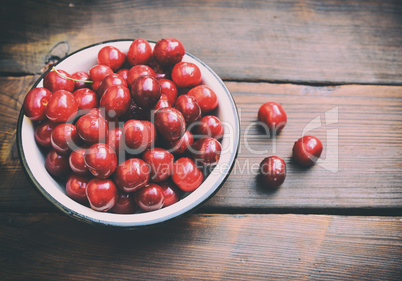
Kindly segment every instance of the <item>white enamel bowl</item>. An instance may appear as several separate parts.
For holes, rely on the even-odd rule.
[[[198,189],[189,194],[173,205],[152,212],[133,214],[116,214],[95,211],[88,207],[75,202],[66,195],[64,183],[57,181],[49,175],[44,166],[45,156],[38,147],[34,139],[34,127],[32,122],[20,112],[17,131],[20,156],[22,164],[33,183],[42,194],[61,211],[78,220],[97,225],[125,228],[133,228],[150,226],[166,222],[192,212],[216,193],[223,184],[235,163],[240,141],[240,127],[238,114],[235,103],[230,92],[222,81],[214,71],[199,59],[187,52],[182,61],[194,62],[200,69],[202,73],[202,83],[210,87],[217,94],[219,101],[219,107],[217,111],[217,115],[224,125],[225,132],[222,142],[222,153],[218,164]],[[79,70],[88,71],[97,61],[97,53],[104,46],[115,46],[126,54],[133,39],[108,41],[86,47],[69,55],[57,64],[57,68],[72,73]],[[39,87],[43,85],[43,74],[32,87]]]

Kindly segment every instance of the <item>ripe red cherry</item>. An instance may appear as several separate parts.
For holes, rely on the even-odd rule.
[[[48,152],[48,153],[45,160],[45,167],[46,169],[49,173],[50,174],[55,177],[62,177],[66,176],[70,173],[70,169],[68,159],[68,155],[66,155],[58,154],[56,150],[52,149]]]
[[[118,74],[126,80],[127,80],[129,69],[120,69],[120,70],[116,72]]]
[[[167,143],[168,151],[169,151],[174,154],[183,154],[188,151],[188,149],[192,146],[194,142],[194,138],[192,133],[190,131],[186,131],[180,139],[176,141]]]
[[[66,185],[66,195],[75,201],[84,205],[88,203],[88,200],[86,196],[86,188],[90,179],[91,178],[81,176],[74,174],[72,174],[68,179]]]
[[[130,106],[131,99],[130,90],[124,86],[116,85],[110,87],[106,90],[101,98],[100,103],[101,107],[105,108],[107,116],[112,117],[119,117],[126,113]]]
[[[274,188],[279,186],[284,182],[286,175],[286,165],[284,161],[284,160],[279,157],[275,156],[271,156],[266,158],[260,163],[260,174],[261,180],[264,185],[269,188]]]
[[[280,132],[285,126],[287,121],[287,117],[286,113],[281,105],[275,102],[267,102],[260,107],[258,113],[258,120],[266,125],[270,131],[274,135],[280,133]]]
[[[54,92],[50,99],[48,104],[46,108],[46,115],[49,120],[60,123],[62,122],[66,122],[73,119],[76,115],[78,110],[78,104],[75,99],[75,96],[70,92],[63,90],[59,90]]]
[[[125,148],[124,141],[123,128],[118,126],[111,129],[109,129],[108,137],[107,138],[106,143],[115,151],[117,155],[124,154]]]
[[[203,180],[203,175],[201,171],[197,167],[192,159],[186,157],[182,157],[175,161],[173,170],[172,179],[175,184],[182,190],[186,192],[191,192],[198,188],[201,184]]]
[[[113,74],[113,70],[108,66],[104,65],[96,65],[92,67],[91,67],[89,71],[90,80],[94,81],[93,82],[91,85],[92,90],[97,91],[100,85],[100,84],[105,77],[110,74]]]
[[[67,78],[71,78],[71,75],[63,70],[57,69],[57,73],[56,71],[51,71],[46,74],[43,80],[43,86],[53,93],[56,91],[61,90],[72,92],[75,90],[75,82],[72,80]]]
[[[75,149],[79,143],[80,139],[75,125],[68,123],[63,123],[55,127],[51,134],[51,143],[53,148],[60,154],[67,154],[71,151]]]
[[[83,176],[87,176],[90,175],[88,168],[85,163],[85,157],[86,149],[84,148],[79,148],[74,150],[70,153],[69,160],[69,164],[71,169],[75,174]]]
[[[117,85],[122,86],[128,88],[126,80],[120,75],[116,73],[112,73],[112,74],[107,75],[102,81],[99,86],[97,90],[97,92],[100,97],[103,96],[104,93],[109,87]]]
[[[84,159],[87,166],[89,170],[95,177],[102,178],[108,178],[115,170],[117,166],[117,157],[115,151],[108,145],[104,143],[97,143],[88,148],[85,154],[85,158]]]
[[[108,179],[104,179],[94,178],[89,181],[86,188],[86,195],[90,204],[91,208],[97,211],[107,211],[111,209],[116,203],[118,199],[118,191],[115,185],[112,181]]]
[[[176,85],[171,80],[163,78],[161,78],[160,80],[159,78],[160,85],[161,83],[162,94],[165,94],[170,102],[171,106],[174,106],[178,95],[178,91]]]
[[[156,140],[156,131],[154,126],[151,122],[147,121],[136,120],[128,120],[124,125],[123,131],[125,139],[125,143],[127,147],[127,152],[134,155],[139,154],[144,152],[150,148],[153,147]]]
[[[293,156],[297,163],[303,166],[311,166],[315,164],[315,163],[321,155],[323,148],[321,141],[317,138],[313,136],[304,136],[294,143],[293,150]]]
[[[218,117],[212,115],[208,115],[201,118],[201,119],[198,123],[196,129],[196,133],[201,136],[209,136],[214,138],[218,140],[222,139],[224,132],[223,126],[221,122]]]
[[[161,94],[161,86],[159,82],[155,77],[151,76],[141,76],[136,79],[133,83],[131,87],[131,95],[135,103],[142,108],[149,109],[156,105],[160,98]]]
[[[41,121],[47,119],[45,114],[48,103],[52,96],[52,93],[47,89],[42,87],[38,87],[33,89],[29,91],[24,100],[23,105],[24,113],[30,120],[35,121]]]
[[[152,183],[137,191],[134,195],[134,199],[137,205],[143,210],[147,212],[157,210],[163,207],[164,198],[164,194],[162,188],[158,185],[154,183]]]
[[[121,68],[124,63],[125,63],[126,57],[125,53],[121,51],[117,48],[112,46],[104,46],[98,53],[97,59],[98,65],[105,65],[109,67],[114,71],[116,71]]]
[[[152,58],[153,51],[151,46],[147,40],[140,38],[134,40],[131,44],[127,53],[127,57],[128,61],[131,66],[138,65],[145,65],[149,64]]]
[[[150,173],[151,171],[150,177],[151,181],[155,182],[159,182],[164,181],[169,178],[172,173],[173,169],[174,157],[171,153],[164,149],[160,148],[151,148],[143,154],[142,158],[150,167]]]
[[[132,192],[138,190],[142,188],[149,182],[150,176],[150,169],[148,165],[142,160],[138,158],[131,158],[118,165],[114,174],[114,180],[116,184],[122,191],[127,192]]]
[[[201,109],[197,101],[194,97],[187,95],[180,95],[176,101],[175,108],[181,112],[185,120],[187,126],[191,125],[193,122],[198,121],[201,117]]]
[[[181,112],[174,108],[163,108],[156,111],[154,117],[154,124],[159,133],[169,142],[173,142],[178,140],[182,137],[186,130],[186,124],[183,116]]]
[[[179,40],[172,38],[165,38],[167,39],[162,39],[157,42],[154,47],[153,56],[155,60],[159,64],[163,66],[172,66],[180,62],[185,54],[185,50],[183,45]]]
[[[135,213],[138,209],[138,206],[135,204],[133,196],[134,197],[133,193],[131,193],[119,192],[118,200],[117,201],[113,208],[110,209],[110,212],[120,214],[131,214]]]
[[[164,197],[164,201],[163,206],[166,207],[171,205],[179,201],[180,199],[181,190],[171,181],[169,180],[170,181],[166,181],[159,183],[159,184],[163,191]]]
[[[35,130],[34,136],[37,143],[41,146],[45,148],[50,148],[52,147],[51,140],[51,134],[54,129],[58,124],[54,123],[49,120],[45,120],[38,125]]]
[[[73,94],[78,104],[78,110],[82,111],[83,112],[88,111],[99,106],[99,101],[96,93],[90,89],[88,88],[81,88],[73,92]]]
[[[108,133],[108,125],[105,119],[99,114],[95,114],[91,113],[86,114],[79,118],[76,123],[77,131],[80,137],[87,143],[91,144],[99,142],[104,142]]]
[[[187,62],[178,62],[174,67],[172,71],[172,79],[176,86],[180,88],[194,87],[200,84],[202,80],[201,72],[197,65],[193,63]]]
[[[138,77],[143,76],[151,76],[155,77],[156,76],[154,70],[150,67],[146,65],[134,65],[129,71],[127,75],[127,83],[130,89],[131,89],[134,82]]]
[[[170,102],[168,98],[165,94],[161,94],[160,98],[158,102],[156,104],[152,109],[155,113],[158,109],[162,108],[166,108],[171,107],[171,106]]]
[[[78,81],[75,81],[73,80],[75,84],[75,90],[81,89],[84,88],[88,88],[90,87],[90,83],[81,82],[84,81],[88,81],[90,80],[89,75],[87,72],[83,71],[78,71],[71,74],[71,78],[76,80]]]
[[[192,154],[196,163],[199,163],[203,165],[208,166],[216,165],[218,162],[220,158],[221,150],[222,150],[220,142],[218,141],[214,138],[210,137],[202,137],[202,138],[194,142],[194,143],[191,149]]]
[[[199,105],[203,114],[205,114],[215,109],[218,105],[218,99],[214,91],[207,86],[205,85],[199,85],[189,90],[188,95],[195,97],[198,102]]]

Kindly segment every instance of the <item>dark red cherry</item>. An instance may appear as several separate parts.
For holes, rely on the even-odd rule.
[[[108,132],[108,125],[105,119],[99,114],[95,114],[91,113],[86,114],[79,118],[76,123],[77,131],[80,137],[87,143],[91,144],[99,142],[104,142],[107,136]]]
[[[271,156],[266,158],[260,163],[260,174],[261,180],[264,185],[269,188],[274,188],[279,186],[284,182],[286,175],[286,165],[284,161],[284,160],[279,157],[275,156]]]
[[[90,178],[81,176],[79,175],[73,174],[71,175],[70,175],[66,183],[66,193],[68,197],[79,203],[86,205],[88,202],[88,200],[86,196],[86,188],[90,180]]]
[[[80,139],[75,125],[68,123],[63,123],[55,127],[51,134],[51,143],[53,148],[60,154],[69,154],[71,151],[76,149],[79,144]]]
[[[196,86],[200,84],[202,80],[201,72],[197,65],[193,63],[187,62],[178,62],[174,67],[172,71],[172,79],[176,86],[180,88],[185,88],[192,87]]]
[[[88,88],[81,88],[73,92],[73,94],[78,104],[78,110],[79,110],[81,114],[99,106],[99,100],[97,95],[95,92]]]
[[[192,146],[194,142],[194,138],[192,133],[190,131],[186,131],[181,138],[177,141],[167,143],[167,145],[168,151],[169,151],[174,154],[183,154],[188,151],[188,149]]]
[[[222,139],[224,132],[223,126],[219,118],[213,115],[206,115],[198,122],[195,130],[197,135],[202,136],[209,136],[214,138],[218,140]]]
[[[164,199],[164,194],[162,188],[158,185],[154,183],[149,184],[143,188],[135,192],[134,197],[134,199],[137,205],[143,210],[147,212],[157,210],[163,207]]]
[[[104,93],[109,87],[118,85],[126,88],[128,87],[127,84],[126,79],[124,78],[120,75],[116,73],[112,73],[112,74],[107,75],[102,81],[99,86],[97,90],[97,95],[98,93],[99,97],[102,97]]]
[[[134,197],[133,193],[131,193],[119,192],[119,195],[116,203],[113,208],[110,209],[110,212],[120,214],[132,214],[136,212],[138,210],[138,206],[136,205],[134,201]]]
[[[192,159],[186,157],[182,157],[175,161],[173,171],[172,177],[171,177],[173,181],[179,188],[185,192],[189,192],[193,191],[199,187],[203,181],[203,173],[197,167]]]
[[[151,76],[155,77],[156,76],[154,70],[150,67],[146,65],[134,65],[129,71],[127,75],[127,83],[130,89],[131,89],[134,82],[138,77],[143,76]]]
[[[166,207],[171,205],[179,201],[180,200],[181,192],[181,191],[172,181],[168,180],[170,181],[166,181],[159,183],[159,184],[163,191],[164,195],[164,202],[163,206]]]
[[[54,129],[58,124],[59,123],[54,123],[49,120],[46,120],[42,122],[36,127],[34,136],[37,143],[41,146],[45,148],[50,148],[52,147],[51,140],[51,134]]]
[[[151,181],[155,182],[159,182],[164,181],[168,179],[172,173],[173,169],[174,157],[171,153],[166,150],[162,148],[152,148],[143,153],[142,159],[149,165],[151,173]]]
[[[50,174],[55,177],[62,177],[66,176],[71,172],[69,164],[69,157],[68,155],[64,155],[57,153],[57,151],[53,149],[51,149],[48,153],[45,160],[45,167],[46,169],[49,173]]]
[[[159,81],[161,85],[162,90],[162,94],[165,94],[170,102],[171,106],[174,106],[178,95],[178,91],[176,85],[171,80],[163,78],[162,77]]]
[[[285,126],[287,122],[287,117],[286,113],[281,105],[275,102],[268,102],[260,106],[258,113],[258,120],[267,126],[270,131],[273,135],[275,135],[281,132],[281,131]]]
[[[142,108],[149,109],[156,105],[160,98],[161,94],[161,86],[159,82],[155,77],[151,76],[141,76],[136,79],[133,83],[131,87],[131,94],[132,98],[136,104]]]
[[[124,126],[123,130],[125,139],[125,143],[127,147],[127,152],[134,155],[143,153],[150,148],[153,147],[156,140],[156,131],[154,126],[151,122],[147,121],[136,120],[132,119],[127,121]]]
[[[75,89],[75,82],[68,78],[71,78],[71,75],[65,71],[61,70],[62,69],[57,69],[57,72],[52,70],[46,74],[43,80],[43,86],[53,93],[56,91],[60,90],[64,90],[69,92],[73,92]]]
[[[65,122],[73,120],[77,113],[78,109],[78,104],[76,100],[74,95],[70,92],[63,90],[59,90],[54,92],[50,99],[48,104],[46,108],[46,114],[47,118],[53,122],[59,122],[57,123]]]
[[[111,46],[105,46],[98,52],[97,61],[98,65],[105,65],[109,67],[114,71],[116,71],[122,67],[126,60],[126,54],[118,49],[118,48]]]
[[[180,111],[174,108],[161,108],[155,112],[154,117],[154,124],[158,132],[169,142],[173,142],[178,140],[182,137],[186,130],[186,123],[182,114]]]
[[[142,160],[138,158],[131,158],[118,165],[114,174],[114,180],[116,184],[122,191],[127,192],[132,192],[138,190],[142,188],[149,182],[150,176],[150,169],[148,165]]]
[[[128,61],[131,66],[138,65],[148,65],[150,62],[152,58],[153,51],[151,46],[147,40],[140,38],[134,40],[131,44],[127,53],[127,57]]]
[[[91,67],[89,71],[90,80],[94,81],[93,82],[91,85],[92,90],[97,91],[102,81],[107,75],[112,74],[114,73],[112,69],[108,66],[104,65],[96,65],[92,67]]]
[[[41,121],[47,119],[45,114],[48,103],[52,96],[52,92],[47,89],[42,87],[38,87],[33,89],[29,91],[24,100],[23,105],[24,114],[32,121]]]
[[[93,145],[89,148],[86,151],[84,160],[86,165],[91,173],[96,177],[101,178],[108,178],[115,170],[117,166],[117,157],[115,151],[108,145],[104,143],[98,143]]]
[[[101,107],[105,108],[106,113],[108,117],[119,117],[126,113],[130,106],[131,100],[130,90],[126,87],[120,85],[116,85],[108,88],[107,89],[102,96],[100,102]]]
[[[315,164],[321,155],[323,148],[321,141],[317,138],[313,136],[304,136],[294,143],[293,150],[293,157],[297,163],[303,166],[311,166]]]
[[[193,97],[189,95],[182,95],[177,98],[175,105],[175,108],[181,112],[185,120],[187,126],[190,126],[193,122],[198,121],[201,117],[201,109],[196,99]]]
[[[103,179],[95,178],[89,181],[86,188],[86,195],[90,204],[91,208],[97,211],[107,211],[111,209],[116,203],[118,199],[118,190],[112,180],[107,179]]]
[[[125,114],[120,117],[121,120],[127,121],[131,119],[143,120],[147,120],[149,116],[149,110],[143,109],[140,107],[131,99],[131,101],[128,109]]]
[[[201,109],[203,115],[215,109],[218,105],[218,100],[217,96],[213,90],[207,86],[205,85],[199,85],[189,90],[188,95],[195,97]]]
[[[123,128],[118,126],[111,129],[109,129],[108,137],[107,138],[106,143],[115,151],[117,155],[124,154],[125,150],[125,145],[123,132]]]
[[[162,39],[157,42],[154,47],[153,56],[155,60],[159,64],[163,66],[172,66],[180,62],[185,54],[185,50],[183,44],[178,40],[174,38],[165,38],[167,39]]]
[[[202,138],[194,142],[194,143],[191,149],[192,154],[196,163],[198,164],[199,163],[206,166],[216,165],[218,162],[220,158],[221,150],[222,150],[220,142],[215,139],[216,138],[208,137],[202,137]]]
[[[87,72],[83,71],[78,71],[71,74],[71,78],[74,79],[75,87],[75,91],[79,89],[85,88],[89,88],[91,83],[82,82],[84,81],[88,81],[90,80],[89,75]]]
[[[75,174],[83,176],[87,176],[90,175],[88,168],[85,163],[85,158],[86,148],[78,148],[71,152],[69,158],[69,164],[71,169]]]

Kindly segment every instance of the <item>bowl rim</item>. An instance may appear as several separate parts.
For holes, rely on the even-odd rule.
[[[171,221],[176,220],[195,211],[216,194],[226,181],[234,167],[240,146],[240,137],[241,133],[240,126],[240,118],[236,104],[231,93],[222,80],[208,65],[198,58],[186,51],[185,54],[199,63],[210,72],[224,90],[231,102],[231,106],[235,114],[234,122],[235,132],[234,130],[233,140],[235,149],[231,154],[228,163],[230,164],[224,176],[218,179],[220,181],[213,184],[214,188],[212,193],[197,204],[189,209],[174,216],[160,221],[148,224],[115,224],[108,222],[95,220],[68,207],[58,201],[52,196],[48,192],[38,181],[35,177],[27,162],[23,147],[22,134],[22,125],[25,116],[23,111],[23,107],[21,107],[17,124],[17,145],[19,157],[25,173],[33,184],[36,190],[56,207],[55,208],[68,216],[80,221],[93,225],[108,228],[134,229],[152,227],[165,224]],[[53,65],[51,66],[55,67],[62,62],[75,54],[87,49],[103,44],[119,42],[131,42],[136,39],[115,39],[103,41],[86,46],[75,51],[69,54]],[[52,70],[50,66],[34,83],[30,90],[34,89],[42,80],[46,74]],[[147,40],[148,42],[156,44],[156,41]]]

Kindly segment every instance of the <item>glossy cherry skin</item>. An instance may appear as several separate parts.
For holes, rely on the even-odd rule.
[[[131,158],[118,165],[114,174],[114,180],[116,184],[122,191],[127,192],[133,192],[142,188],[149,182],[150,176],[150,169],[148,165],[142,160],[138,158]]]
[[[187,127],[196,121],[200,120],[201,116],[201,109],[196,99],[193,97],[189,95],[182,95],[177,98],[175,105],[175,108],[181,112],[185,120]]]
[[[322,142],[317,138],[313,136],[304,136],[294,143],[293,150],[293,157],[296,161],[296,162],[302,166],[311,166],[315,164],[321,155],[323,149]]]
[[[192,133],[190,131],[186,131],[180,139],[176,141],[167,143],[167,145],[168,151],[169,151],[174,154],[183,154],[188,151],[188,149],[192,146],[194,142],[194,138]]]
[[[150,67],[146,65],[136,65],[131,68],[130,69],[127,75],[127,83],[130,89],[132,86],[134,82],[138,77],[143,76],[151,76],[156,77],[156,75],[153,69]]]
[[[91,83],[80,82],[83,81],[88,81],[90,80],[89,75],[87,72],[83,71],[78,71],[71,74],[71,78],[80,81],[74,81],[75,85],[75,91],[79,89],[85,88],[89,88]]]
[[[127,53],[127,59],[129,63],[131,66],[138,65],[145,65],[149,64],[152,58],[153,52],[152,48],[148,41],[144,39],[140,38],[134,40],[131,44]]]
[[[72,80],[67,78],[71,78],[70,74],[60,69],[56,70],[62,75],[60,75],[55,71],[51,71],[46,74],[43,80],[43,86],[53,93],[56,91],[60,90],[64,90],[69,92],[73,92],[75,89],[75,82]]]
[[[286,165],[283,159],[279,157],[275,156],[269,156],[271,157],[266,157],[260,164],[260,176],[261,180],[264,185],[265,186],[269,188],[275,188],[279,186],[284,182],[286,175]]]
[[[167,39],[162,39],[158,41],[155,45],[153,53],[154,58],[157,63],[163,66],[172,66],[180,62],[185,54],[185,50],[183,44],[178,40],[174,38],[165,38]]]
[[[53,149],[51,149],[48,153],[45,160],[45,167],[46,169],[49,173],[50,174],[55,177],[62,177],[66,176],[71,172],[69,164],[68,155],[64,155],[57,153],[57,151]]]
[[[116,72],[118,74],[122,77],[127,81],[127,80],[129,69],[123,68],[125,69],[121,69]]]
[[[181,191],[173,182],[169,180],[170,181],[166,181],[159,183],[159,186],[162,188],[164,196],[164,202],[163,206],[166,207],[172,205],[180,200],[181,192]]]
[[[134,199],[137,205],[143,210],[147,212],[157,210],[162,208],[163,207],[164,199],[164,194],[162,188],[158,185],[154,183],[150,183],[143,188],[135,192],[134,197]]]
[[[150,169],[150,180],[154,182],[159,182],[167,180],[169,178],[173,171],[174,156],[168,151],[162,148],[152,148],[143,153],[142,159],[149,165]]]
[[[99,142],[104,142],[107,136],[108,132],[108,125],[105,119],[99,114],[94,114],[90,112],[80,117],[76,123],[77,131],[79,135],[86,143],[91,144]]]
[[[90,110],[99,106],[99,100],[97,94],[92,90],[88,88],[81,88],[73,92],[73,94],[78,104],[78,109],[82,114],[82,112],[86,112]]]
[[[119,117],[126,113],[130,106],[131,98],[130,90],[126,87],[120,85],[116,85],[108,88],[104,93],[101,98],[100,103],[101,107],[105,108],[107,116],[112,117]]]
[[[202,117],[200,121],[198,122],[195,130],[197,135],[200,136],[209,136],[214,138],[218,140],[222,139],[224,133],[224,129],[222,124],[219,118],[213,115],[207,115],[203,117]]]
[[[174,106],[178,95],[178,91],[176,86],[173,81],[169,80],[170,79],[160,78],[162,79],[158,79],[161,85],[162,93],[166,95],[172,107],[173,106]]]
[[[99,86],[97,90],[98,95],[101,97],[102,97],[104,93],[109,87],[118,85],[126,88],[128,87],[127,84],[126,79],[124,78],[120,75],[116,73],[112,73],[112,74],[107,75],[102,81]]]
[[[88,202],[88,200],[86,196],[86,188],[90,180],[90,178],[81,176],[79,175],[73,174],[71,175],[70,175],[66,183],[66,192],[68,197],[79,203],[86,205]]]
[[[157,130],[162,136],[166,140],[169,142],[173,142],[179,140],[183,135],[186,131],[186,123],[182,114],[180,111],[174,108],[161,108],[155,112],[154,117],[154,124]]]
[[[116,153],[118,155],[119,155],[125,152],[125,145],[123,132],[123,128],[119,126],[109,129],[109,131],[106,142]]]
[[[141,154],[150,148],[154,146],[156,139],[157,135],[155,127],[151,122],[147,121],[136,120],[132,119],[127,121],[124,125],[123,131],[125,139],[125,143],[127,147],[127,152],[133,155]]]
[[[72,171],[76,174],[82,176],[86,176],[90,175],[88,168],[85,163],[85,158],[86,148],[79,148],[72,151],[69,156],[69,164]]]
[[[193,191],[199,187],[203,181],[203,173],[196,166],[194,162],[191,158],[186,157],[182,157],[175,161],[174,164],[173,173],[171,177],[173,181],[179,188],[185,192],[189,192]]]
[[[151,76],[141,76],[136,79],[133,83],[131,87],[131,94],[132,98],[137,105],[145,109],[149,109],[156,105],[160,98],[161,94],[161,86],[159,82],[155,77]]]
[[[116,203],[118,199],[118,190],[112,180],[95,178],[89,181],[86,188],[86,195],[90,204],[91,208],[97,211],[107,211],[111,209]]]
[[[38,87],[33,89],[29,91],[24,100],[23,105],[24,114],[32,121],[41,121],[46,119],[46,108],[52,96],[52,92],[47,89],[42,87]]]
[[[168,99],[166,95],[162,94],[159,100],[153,108],[148,112],[149,116],[148,118],[152,123],[154,119],[154,115],[156,111],[162,108],[167,108],[171,107],[170,101]]]
[[[282,105],[279,104],[275,102],[268,102],[260,106],[258,113],[258,120],[267,126],[271,133],[276,134],[280,133],[285,126],[287,121],[287,115],[282,106]]]
[[[202,114],[205,114],[215,109],[218,105],[218,100],[217,96],[213,90],[207,86],[205,85],[198,85],[190,90],[187,95],[193,96],[197,100],[202,112]]]
[[[134,197],[133,193],[131,193],[119,192],[118,200],[117,201],[113,208],[110,209],[110,212],[120,214],[131,214],[135,213],[138,209],[138,206],[135,204],[133,196]]]
[[[172,79],[174,83],[175,83],[177,87],[182,88],[194,87],[200,84],[202,80],[201,72],[197,65],[193,63],[187,62],[180,62],[176,64],[172,70]]]
[[[55,127],[51,134],[51,143],[53,148],[60,154],[69,154],[72,150],[76,149],[79,144],[80,139],[75,125],[68,123],[63,123]]]
[[[126,60],[126,54],[118,49],[118,48],[111,46],[105,46],[98,52],[97,61],[98,65],[105,65],[109,67],[114,71],[116,71],[122,67]]]
[[[192,154],[194,159],[197,164],[199,163],[205,166],[209,166],[216,165],[219,161],[222,148],[220,142],[214,138],[210,137],[203,137],[196,141],[195,141],[191,149]]]
[[[104,143],[98,143],[93,145],[86,150],[84,161],[85,159],[85,163],[92,175],[99,178],[107,178],[113,174],[116,169],[117,165],[117,157],[115,151],[108,145]]]
[[[42,122],[35,128],[35,131],[34,136],[37,143],[41,146],[45,148],[50,148],[52,147],[51,140],[51,134],[54,129],[58,124],[59,123],[54,123],[49,120],[46,120]]]
[[[63,90],[59,90],[54,92],[46,108],[46,117],[53,122],[62,123],[60,122],[65,122],[73,120],[77,113],[78,109],[78,104],[76,100],[74,95],[70,92]]]
[[[107,75],[112,74],[114,73],[112,69],[108,66],[104,65],[96,65],[92,67],[91,67],[89,71],[90,80],[94,82],[91,85],[92,90],[97,91],[102,81]]]

